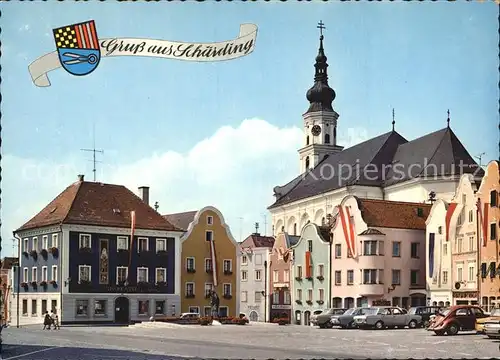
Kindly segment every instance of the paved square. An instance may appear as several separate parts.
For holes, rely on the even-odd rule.
[[[280,326],[272,324],[253,324],[246,326],[229,325],[215,326],[186,326],[159,324],[145,324],[128,327],[68,327],[58,331],[43,331],[39,327],[9,328],[4,330],[4,360],[13,359],[27,360],[56,359],[94,360],[99,359],[156,359],[192,357],[199,358],[338,358],[478,358],[488,358],[500,356],[499,341],[491,340],[475,334],[463,334],[439,337],[422,329],[380,330],[355,330],[323,329],[301,326]]]

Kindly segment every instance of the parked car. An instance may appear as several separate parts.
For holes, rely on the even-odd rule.
[[[437,306],[419,306],[415,307],[411,307],[408,312],[409,314],[420,315],[422,318],[422,323],[423,327],[427,328],[430,324],[431,318],[431,316],[435,315],[439,313],[439,311],[443,309],[443,307]]]
[[[396,327],[403,328],[407,326],[411,329],[417,328],[422,322],[422,317],[419,315],[403,313],[401,309],[397,307],[375,307],[371,308],[365,308],[363,311],[363,315],[358,315],[354,316],[355,324],[360,328],[373,328],[377,329],[392,328]]]
[[[477,319],[476,318],[476,323],[475,328],[477,333],[484,334],[484,329],[485,323],[491,321],[500,320],[500,308],[496,308],[491,311],[491,312],[489,316],[483,318]]]
[[[318,326],[321,328],[330,328],[332,327],[332,323],[330,321],[332,317],[342,315],[348,309],[340,308],[330,308],[332,309],[327,309],[325,310],[321,313],[311,318],[311,323],[313,323],[313,325]]]
[[[310,316],[309,320],[309,324],[310,326],[314,326],[316,323],[316,319],[318,315],[322,314],[324,310],[314,310],[312,315]]]
[[[182,313],[180,317],[178,322],[181,324],[197,324],[200,318],[200,314],[198,313]]]
[[[332,324],[332,326],[339,326],[342,328],[355,328],[357,327],[354,320],[354,316],[359,315],[363,315],[363,309],[369,309],[367,308],[349,308],[344,314],[337,316],[333,316],[330,321]]]
[[[500,319],[496,320],[490,320],[484,323],[484,334],[489,337],[487,338],[496,339],[500,339]],[[499,348],[500,350],[500,346],[499,344]]]
[[[434,333],[439,336],[447,334],[450,335],[455,335],[460,331],[468,331],[475,330],[476,320],[484,318],[488,316],[479,306],[471,305],[456,305],[439,312],[427,329],[427,330],[436,332]]]

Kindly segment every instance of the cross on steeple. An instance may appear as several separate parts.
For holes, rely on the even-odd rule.
[[[450,112],[448,108],[447,113],[448,117],[447,118],[447,127],[449,127],[450,121]]]
[[[317,28],[321,29],[320,30],[320,35],[322,39],[323,37],[323,29],[327,29],[326,28],[323,23],[321,19],[320,22],[318,24]]]
[[[396,130],[395,129],[395,111],[393,107],[392,112],[392,131]]]

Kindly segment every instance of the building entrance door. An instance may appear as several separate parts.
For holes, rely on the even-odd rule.
[[[130,323],[129,322],[129,299],[126,297],[118,297],[115,301],[115,318],[115,323],[126,324]]]

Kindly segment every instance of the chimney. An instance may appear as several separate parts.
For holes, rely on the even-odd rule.
[[[142,186],[138,188],[139,190],[139,195],[140,197],[143,201],[145,203],[148,205],[149,205],[149,187],[147,186]]]
[[[78,178],[79,182],[84,182],[84,175],[80,174],[79,176],[78,174]]]

